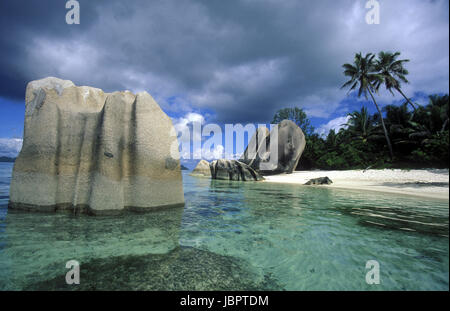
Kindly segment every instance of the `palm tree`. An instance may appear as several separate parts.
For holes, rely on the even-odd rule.
[[[374,138],[378,138],[377,128],[374,124],[373,119],[368,112],[367,107],[363,106],[360,111],[355,111],[351,113],[348,113],[349,118],[347,124],[346,122],[347,129],[351,134],[354,137],[361,140],[364,143]]]
[[[417,147],[418,142],[417,138],[423,137],[423,135],[429,135],[418,124],[412,121],[412,113],[408,109],[408,103],[406,102],[399,106],[388,105],[383,108],[385,112],[386,116],[385,120],[388,127],[391,140],[394,146],[396,146],[396,151],[402,154],[410,153],[413,149]]]
[[[407,127],[408,122],[411,120],[412,115],[410,111],[408,111],[407,103],[406,102],[401,105],[398,106],[394,105],[388,105],[383,108],[383,112],[384,111],[386,116],[385,120],[389,128],[389,125],[393,126],[395,125],[399,125],[403,127]]]
[[[343,65],[344,71],[344,75],[350,77],[350,80],[343,84],[341,88],[350,87],[349,93],[354,90],[359,86],[358,93],[359,98],[363,93],[367,100],[368,99],[367,94],[368,92],[379,114],[388,147],[391,160],[393,159],[393,152],[392,147],[382,114],[382,113],[373,95],[373,90],[376,90],[375,85],[383,81],[383,76],[377,72],[374,61],[375,55],[371,53],[366,54],[366,56],[362,56],[362,53],[355,54],[354,63],[352,64],[347,63]]]
[[[398,60],[397,58],[402,53],[398,52],[393,53],[391,52],[385,52],[383,51],[378,53],[378,58],[375,62],[376,69],[383,78],[383,80],[378,81],[376,85],[376,90],[378,90],[383,83],[386,89],[391,92],[392,95],[394,95],[393,90],[399,92],[412,107],[415,112],[416,108],[409,98],[402,92],[401,87],[401,82],[408,83],[410,82],[406,79],[406,76],[409,72],[403,67],[403,63],[409,62],[409,59]]]
[[[338,133],[337,135],[335,129],[331,129],[328,134],[326,138],[325,143],[326,147],[330,150],[335,150],[338,144]]]
[[[417,111],[414,116],[413,121],[417,122],[423,125],[427,128],[430,133],[444,132],[447,127],[448,129],[449,119],[449,96],[447,95],[439,96],[441,95],[429,95],[429,104],[426,106],[421,106]]]

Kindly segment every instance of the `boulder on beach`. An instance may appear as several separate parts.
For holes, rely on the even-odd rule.
[[[205,160],[200,160],[199,162],[190,175],[195,176],[207,177],[211,177],[211,173],[210,166],[209,162]]]
[[[261,175],[245,163],[234,160],[220,159],[211,162],[210,164],[211,178],[214,179],[226,180],[245,181],[259,181],[264,179]]]
[[[317,185],[330,184],[333,182],[327,177],[320,177],[318,178],[310,179],[309,181],[304,184],[306,185]]]
[[[291,174],[295,169],[305,148],[306,142],[304,134],[300,127],[299,127],[293,122],[289,120],[284,120],[278,124],[278,162],[277,167],[270,171],[265,171],[261,170],[262,173],[284,173]],[[275,153],[271,150],[271,156]]]
[[[11,183],[9,208],[50,211],[69,210],[94,214],[114,213],[125,210],[150,210],[163,207],[184,206],[184,200],[177,139],[171,119],[164,113],[152,97],[146,92],[135,94],[128,91],[108,93],[96,88],[83,86],[77,87],[70,81],[53,78],[31,81],[27,86],[24,136],[23,147],[15,163]]]
[[[257,129],[255,133],[252,137],[239,161],[244,163],[250,166],[254,169],[259,169],[259,162],[261,158],[265,158],[268,154],[269,150],[268,141],[269,143],[268,137],[270,133],[269,128],[262,126]]]
[[[302,154],[305,148],[306,142],[303,132],[295,123],[289,120],[284,120],[268,133],[268,129],[263,127],[258,129],[252,138],[240,161],[247,164],[263,175],[267,175],[285,173],[290,174],[295,170]]]

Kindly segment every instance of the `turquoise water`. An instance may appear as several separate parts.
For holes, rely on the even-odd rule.
[[[104,216],[100,217],[14,212],[6,210],[12,164],[0,162],[0,289],[59,289],[202,290],[236,290],[449,290],[449,202],[376,193],[368,193],[325,188],[251,182],[226,182],[192,177],[183,171],[186,208],[143,214],[129,214],[118,217]],[[66,262],[73,259],[80,261],[81,285],[65,285]],[[366,284],[367,260],[377,260],[380,266],[380,285]]]

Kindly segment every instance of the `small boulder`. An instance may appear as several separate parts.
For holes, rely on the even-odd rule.
[[[306,185],[317,185],[332,184],[332,181],[327,177],[320,177],[318,178],[310,179],[309,181],[304,184]]]
[[[193,176],[207,177],[211,177],[211,173],[210,166],[209,162],[205,160],[200,160],[199,162],[190,175]]]

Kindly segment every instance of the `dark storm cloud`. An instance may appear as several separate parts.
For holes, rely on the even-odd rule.
[[[69,79],[80,85],[92,85],[110,91],[124,89],[149,91],[166,111],[210,110],[216,113],[219,121],[241,122],[254,121],[268,121],[277,108],[295,105],[305,108],[310,116],[327,117],[339,107],[339,102],[347,95],[338,88],[344,81],[340,64],[352,60],[354,52],[378,51],[382,49],[400,50],[403,56],[412,60],[409,64],[411,85],[406,87],[406,92],[448,92],[448,1],[381,1],[381,25],[366,25],[364,0],[326,1],[279,1],[263,0],[221,1],[217,0],[203,1],[186,0],[168,1],[118,1],[80,0],[81,12],[81,25],[65,25],[65,1],[29,1],[3,0],[0,5],[0,67],[0,96],[22,99],[26,81],[51,75]],[[393,99],[385,96],[386,102]],[[175,96],[176,100],[166,100]]]
[[[26,62],[29,54],[33,52],[34,39],[41,37],[49,38],[47,40],[60,40],[78,33],[78,30],[88,29],[96,19],[96,15],[94,11],[95,7],[86,7],[84,14],[87,20],[77,30],[65,23],[65,16],[66,12],[65,5],[66,1],[60,0],[50,0],[46,1],[30,0],[8,0],[0,2],[0,96],[19,100],[23,100],[26,83],[34,77],[27,68],[29,69],[34,65]]]

